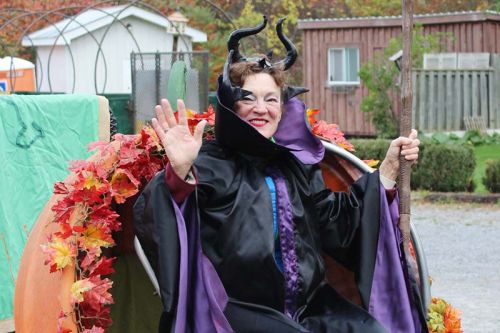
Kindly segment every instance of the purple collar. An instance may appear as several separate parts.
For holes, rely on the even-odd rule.
[[[324,156],[325,149],[319,139],[312,133],[308,124],[305,109],[305,104],[299,99],[295,97],[287,102],[284,106],[284,113],[274,137],[277,143],[291,150],[292,154],[304,164],[315,164],[320,162]]]

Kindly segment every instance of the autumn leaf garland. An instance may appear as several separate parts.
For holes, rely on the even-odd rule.
[[[102,255],[102,249],[111,247],[115,245],[111,232],[120,230],[119,215],[112,209],[112,202],[120,204],[139,192],[142,181],[147,181],[165,165],[165,158],[158,138],[152,128],[145,127],[138,135],[115,135],[113,143],[96,142],[89,148],[96,151],[96,155],[87,161],[76,161],[71,164],[72,175],[64,182],[55,183],[54,193],[62,196],[52,208],[54,215],[54,223],[58,224],[58,230],[49,236],[48,243],[41,247],[47,256],[45,263],[50,266],[50,272],[60,271],[67,267],[75,267],[76,278],[71,287],[71,303],[74,311],[68,313],[60,312],[58,332],[71,332],[62,326],[63,318],[71,317],[76,320],[78,332],[91,333],[102,332],[112,324],[109,305],[113,303],[113,298],[109,291],[112,286],[112,280],[103,277],[115,272],[112,266],[114,258],[108,258]]]
[[[59,182],[54,185],[54,193],[61,196],[52,209],[54,216],[53,222],[58,225],[58,230],[50,235],[46,244],[41,246],[46,256],[45,264],[49,265],[51,272],[61,271],[66,268],[75,269],[76,277],[71,287],[71,299],[72,311],[68,312],[60,311],[58,332],[67,333],[72,331],[64,327],[64,319],[71,318],[76,321],[78,333],[101,333],[112,324],[109,305],[113,303],[113,297],[109,291],[113,282],[106,276],[114,272],[112,265],[114,258],[104,257],[102,249],[116,246],[111,233],[122,229],[117,214],[113,209],[112,203],[121,204],[141,190],[141,185],[146,183],[159,171],[163,168],[167,160],[157,135],[151,127],[144,127],[138,135],[115,134],[113,143],[96,142],[89,145],[89,150],[97,153],[87,161],[80,160],[72,162],[70,166],[71,175],[65,182]],[[336,143],[348,150],[354,150],[337,125],[315,120],[314,116],[320,110],[308,110],[307,115],[314,134],[322,138]],[[211,105],[206,113],[199,114],[188,111],[188,125],[192,131],[199,122],[205,119],[208,123],[203,137],[206,141],[214,138],[215,113]]]

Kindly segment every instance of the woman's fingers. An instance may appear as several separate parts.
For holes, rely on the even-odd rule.
[[[179,125],[183,126],[187,126],[187,119],[186,110],[184,102],[180,99],[178,99],[177,102],[178,117],[179,121]]]
[[[152,118],[152,124],[153,128],[162,142],[164,142],[166,131],[160,124],[157,118]]]
[[[170,128],[176,126],[177,124],[176,120],[171,107],[167,99],[162,99],[161,102],[161,109],[162,109],[165,120],[168,126],[167,128]]]
[[[197,141],[201,142],[203,135],[204,129],[207,122],[208,121],[203,120],[196,125],[194,132],[194,137]]]
[[[413,154],[409,155],[407,155],[406,154],[405,159],[409,161],[414,161],[418,159],[418,154]]]
[[[156,105],[155,108],[156,118],[152,118],[155,119],[156,119],[157,124],[164,130],[167,130],[169,127],[164,113],[161,106],[160,105]]]
[[[391,144],[396,147],[400,147],[404,149],[404,147],[411,144],[412,142],[412,140],[406,137],[399,137],[394,140],[393,140]]]
[[[419,146],[420,145],[420,141],[418,139],[414,139],[412,142],[406,145],[403,145],[402,148],[404,150],[414,148]]]
[[[404,149],[401,151],[401,155],[405,156],[414,154],[418,154],[419,150],[419,148],[418,147],[414,147],[412,148]]]

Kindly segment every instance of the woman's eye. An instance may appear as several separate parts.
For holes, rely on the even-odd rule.
[[[268,102],[272,102],[276,103],[280,101],[277,100],[279,99],[275,97],[271,97],[267,99]]]
[[[246,96],[241,99],[244,101],[254,101],[254,98],[250,96]]]

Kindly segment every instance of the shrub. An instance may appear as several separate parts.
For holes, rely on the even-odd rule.
[[[453,133],[448,134],[441,132],[437,132],[432,135],[430,139],[433,143],[442,144],[448,143],[461,144],[469,144],[474,146],[494,144],[500,144],[500,134],[496,132],[492,134],[482,134],[477,130],[468,130],[464,135],[460,137]]]
[[[434,191],[452,192],[463,191],[473,191],[474,187],[473,180],[473,174],[476,162],[472,147],[465,145],[439,144],[434,143],[430,140],[425,140],[420,144],[419,161],[412,171],[412,188]],[[382,161],[390,144],[390,140],[376,139],[378,140],[356,139],[350,141],[354,146],[356,151],[353,153],[361,159],[377,159]]]
[[[412,181],[413,187],[426,190],[448,192],[469,191],[473,191],[473,185],[472,180],[476,163],[473,149],[469,146],[462,145],[438,144],[424,144],[421,145],[419,162],[416,169],[412,173]]]
[[[390,144],[390,140],[382,139],[353,139],[349,140],[353,145],[355,149],[354,154],[359,158],[364,160],[373,159],[382,161],[385,157],[385,155]]]
[[[490,159],[485,162],[485,175],[482,180],[484,185],[490,192],[495,193],[500,193],[500,159]]]

